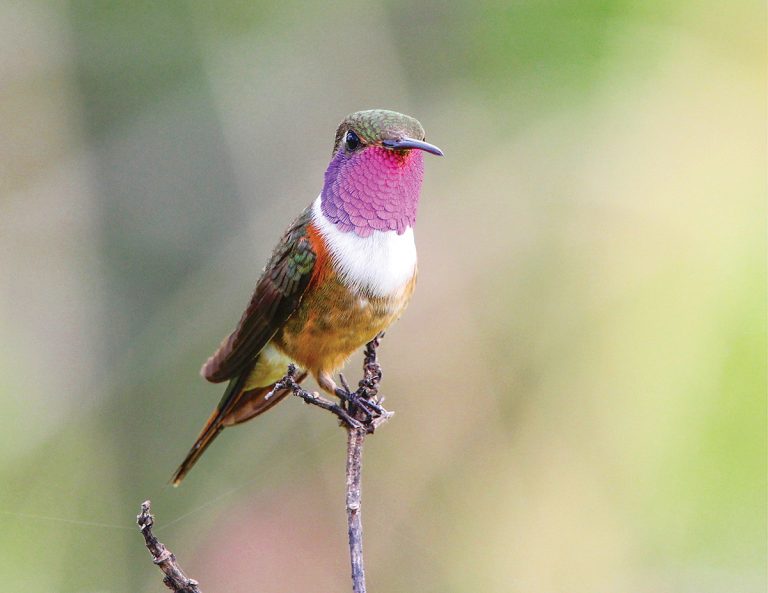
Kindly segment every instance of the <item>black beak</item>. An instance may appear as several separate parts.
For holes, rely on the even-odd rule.
[[[437,147],[426,142],[406,137],[395,140],[383,140],[382,145],[386,148],[395,150],[418,149],[439,156],[444,156],[442,151]]]

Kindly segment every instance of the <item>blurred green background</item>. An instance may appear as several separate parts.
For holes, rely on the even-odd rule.
[[[417,116],[448,157],[428,160],[417,231],[421,276],[414,302],[381,346],[387,403],[398,415],[366,445],[364,516],[369,589],[377,592],[590,593],[758,592],[766,588],[766,229],[765,4],[756,2],[583,0],[492,2],[28,2],[0,1],[0,519],[0,577],[3,591],[33,593],[165,591],[133,524],[140,501],[151,497],[162,538],[207,592],[333,592],[349,590],[343,493],[344,435],[329,417],[290,400],[255,422],[224,433],[178,490],[166,483],[222,391],[198,378],[199,366],[236,322],[271,248],[289,220],[318,194],[337,123],[349,112],[376,106]],[[357,359],[346,374],[358,377]]]

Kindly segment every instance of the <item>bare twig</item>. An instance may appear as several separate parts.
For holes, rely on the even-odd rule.
[[[346,510],[348,522],[348,533],[352,579],[354,593],[366,593],[366,587],[363,550],[361,512],[361,481],[363,444],[367,433],[365,428],[349,428],[347,445],[346,482]]]
[[[304,390],[294,380],[295,368],[289,367],[287,375],[276,385],[275,389],[288,387],[308,404],[316,405],[333,413],[339,417],[348,432],[346,474],[346,510],[347,514],[351,572],[354,593],[366,593],[364,562],[362,539],[363,535],[361,517],[361,481],[363,445],[366,436],[391,417],[393,413],[386,410],[380,405],[381,400],[377,399],[379,383],[382,377],[382,372],[377,360],[376,351],[384,334],[380,334],[366,345],[364,363],[364,376],[355,392],[351,392],[344,377],[339,378],[344,388],[337,389],[336,393],[343,402],[340,406]]]
[[[158,541],[151,531],[155,519],[151,513],[151,502],[147,500],[141,504],[141,511],[137,518],[137,523],[144,538],[146,546],[153,557],[153,561],[165,574],[163,581],[168,588],[177,593],[201,593],[197,581],[189,578],[178,565],[174,554]]]
[[[295,377],[297,370],[294,364],[290,364],[286,375],[274,385],[273,389],[265,396],[265,400],[271,398],[273,394],[284,389],[288,389],[296,396],[301,398],[308,404],[314,405],[331,412],[337,416],[343,423],[351,427],[358,427],[362,425],[352,417],[345,408],[333,402],[322,397],[318,393],[309,392],[303,389],[300,384],[296,382]]]

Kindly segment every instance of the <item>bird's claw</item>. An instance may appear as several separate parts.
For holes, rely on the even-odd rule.
[[[374,400],[366,398],[357,392],[352,392],[347,389],[337,388],[335,391],[336,395],[345,403],[347,408],[353,413],[357,410],[362,411],[366,417],[366,423],[370,423],[373,420],[387,414],[387,411]]]
[[[342,424],[353,430],[361,430],[365,428],[364,423],[354,418],[342,410],[342,412],[337,414]]]

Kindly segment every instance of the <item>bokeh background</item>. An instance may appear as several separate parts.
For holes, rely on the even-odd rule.
[[[369,589],[377,592],[590,593],[755,593],[766,588],[766,229],[765,4],[756,2],[583,0],[492,2],[43,2],[0,2],[0,582],[7,593],[165,591],[133,525],[140,501],[151,497],[161,536],[208,592],[332,592],[349,590],[343,493],[344,435],[329,417],[290,400],[257,421],[224,433],[178,490],[166,483],[222,391],[198,378],[199,366],[236,322],[271,248],[289,220],[317,195],[337,123],[350,111],[381,106],[415,115],[447,156],[428,160],[417,233],[421,280],[411,308],[383,342],[384,392],[397,417],[366,444],[364,515]]]

